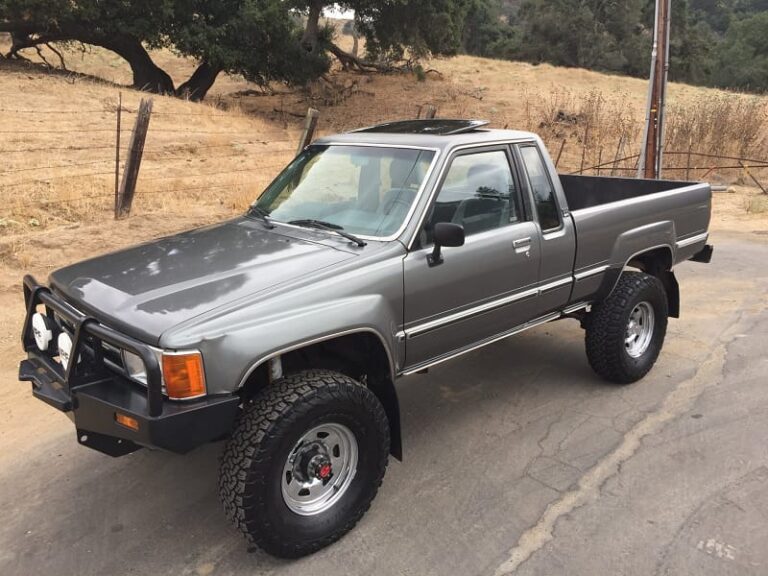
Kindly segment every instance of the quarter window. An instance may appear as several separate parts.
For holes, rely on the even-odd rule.
[[[553,186],[538,149],[534,146],[525,146],[520,149],[527,174],[540,224],[543,231],[559,228],[561,223]]]
[[[427,228],[427,242],[431,242],[430,233],[437,222],[451,222],[463,225],[467,236],[500,227],[519,220],[521,216],[518,193],[506,153],[500,150],[457,156],[453,161],[438,195]]]

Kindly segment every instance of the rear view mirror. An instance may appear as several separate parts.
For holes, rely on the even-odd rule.
[[[441,251],[442,246],[453,247],[459,247],[464,245],[465,239],[465,232],[463,226],[454,223],[446,222],[439,222],[434,225],[433,236],[433,240],[434,246],[433,251],[428,257],[429,266],[436,266],[443,262]]]

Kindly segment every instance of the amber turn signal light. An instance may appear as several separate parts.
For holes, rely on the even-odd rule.
[[[170,399],[188,399],[202,396],[206,394],[206,387],[201,354],[197,352],[185,353],[164,354],[162,360],[163,377],[167,394]]]
[[[115,421],[120,424],[124,426],[133,430],[138,431],[139,427],[139,423],[136,419],[131,417],[127,415],[116,412],[115,415]]]

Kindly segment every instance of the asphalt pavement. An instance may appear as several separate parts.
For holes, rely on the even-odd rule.
[[[768,236],[720,233],[711,238],[716,247],[712,264],[684,263],[677,270],[682,296],[682,319],[670,321],[666,343],[655,369],[643,380],[631,386],[614,386],[597,379],[586,363],[581,329],[575,321],[560,321],[502,341],[398,383],[403,416],[405,461],[391,461],[383,486],[370,511],[353,532],[328,549],[298,561],[278,560],[251,549],[224,517],[216,493],[217,464],[222,444],[210,445],[183,457],[144,450],[116,460],[77,445],[69,419],[44,407],[12,430],[0,430],[14,439],[13,453],[0,456],[0,575],[312,575],[668,575],[768,575]],[[14,402],[36,402],[29,394],[13,393]],[[25,386],[9,380],[2,387]]]

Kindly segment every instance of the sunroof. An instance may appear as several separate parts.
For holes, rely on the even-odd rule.
[[[409,134],[448,135],[466,133],[487,125],[489,121],[479,120],[443,119],[423,119],[421,120],[411,120],[395,121],[357,130],[356,132],[380,133]]]

